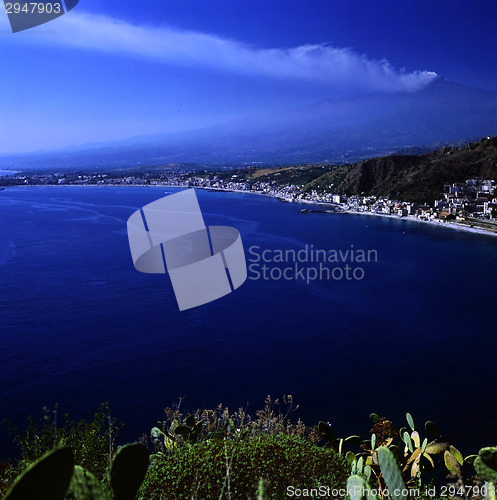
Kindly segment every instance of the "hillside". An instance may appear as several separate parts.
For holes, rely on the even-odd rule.
[[[497,180],[497,136],[458,148],[445,147],[429,153],[414,156],[396,155],[370,159],[351,165],[338,167],[318,177],[305,185],[305,190],[329,191],[342,194],[372,194],[410,201],[432,201],[440,196],[444,182],[456,182],[475,177]]]

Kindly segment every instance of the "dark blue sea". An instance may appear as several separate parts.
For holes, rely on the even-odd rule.
[[[204,306],[179,312],[168,275],[139,274],[132,265],[125,222],[135,210],[176,190],[163,188],[111,187],[30,187],[0,191],[0,414],[23,426],[28,415],[40,416],[42,407],[58,403],[61,412],[76,418],[91,416],[101,402],[109,400],[112,414],[127,424],[121,439],[135,440],[163,419],[163,409],[184,396],[184,408],[213,407],[220,403],[253,411],[262,407],[266,395],[292,394],[301,408],[294,415],[309,424],[328,419],[339,435],[368,434],[370,413],[374,411],[404,425],[404,412],[411,412],[419,426],[429,418],[466,453],[474,452],[481,446],[497,442],[497,425],[495,393],[497,238],[399,220],[360,215],[300,214],[302,206],[252,194],[196,191],[206,224],[233,226],[240,231],[247,258],[263,251],[320,249],[376,251],[377,260],[357,264],[364,274],[361,280],[320,279],[307,283],[305,279],[254,279],[254,272],[237,291]],[[10,450],[7,430],[0,429],[0,447]],[[286,263],[270,263],[281,270]]]

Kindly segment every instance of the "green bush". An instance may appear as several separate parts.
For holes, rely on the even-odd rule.
[[[150,467],[142,489],[141,498],[149,500],[166,498],[171,499],[202,499],[223,498],[246,499],[256,498],[260,478],[266,479],[269,498],[286,498],[287,487],[311,488],[323,485],[333,487],[343,487],[346,483],[349,467],[344,459],[331,449],[320,448],[297,436],[275,435],[265,435],[245,440],[212,440],[177,448],[168,455],[158,455]]]
[[[15,475],[20,474],[28,466],[49,452],[61,447],[68,447],[72,449],[75,459],[75,463],[85,468],[99,479],[103,479],[109,466],[111,458],[114,452],[116,436],[123,425],[110,417],[107,406],[102,404],[91,420],[70,420],[68,415],[64,415],[61,423],[57,423],[57,408],[50,410],[45,409],[45,417],[39,420],[29,417],[27,428],[22,432],[18,432],[16,427],[9,425],[11,431],[14,436],[14,442],[21,448],[21,459],[14,468]]]

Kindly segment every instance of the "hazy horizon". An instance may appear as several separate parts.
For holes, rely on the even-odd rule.
[[[208,4],[192,0],[181,3],[151,1],[146,8],[131,2],[81,0],[73,10],[50,23],[19,33],[10,33],[6,14],[0,17],[1,98],[0,154],[59,149],[94,142],[106,142],[144,135],[197,129],[297,107],[322,100],[378,91],[390,92],[415,91],[423,88],[438,75],[464,85],[497,90],[497,72],[491,63],[497,48],[495,29],[497,6],[488,1],[471,5],[461,2],[429,2],[403,5],[387,0],[370,5],[358,0],[352,0],[340,5],[322,1],[295,2],[277,1],[271,3],[215,1]]]

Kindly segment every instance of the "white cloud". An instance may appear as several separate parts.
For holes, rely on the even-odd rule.
[[[94,50],[148,58],[169,64],[198,67],[208,67],[223,71],[273,78],[286,78],[329,83],[330,87],[349,85],[368,91],[380,90],[391,91],[413,91],[423,87],[436,77],[435,73],[426,71],[406,72],[397,70],[386,60],[373,60],[350,49],[333,47],[329,45],[306,45],[288,49],[263,49],[250,46],[237,41],[204,33],[180,30],[169,27],[152,27],[135,25],[108,17],[74,11],[56,20],[15,36],[38,42],[48,42]],[[37,30],[39,37],[28,32]]]

